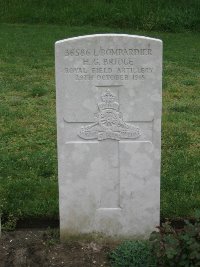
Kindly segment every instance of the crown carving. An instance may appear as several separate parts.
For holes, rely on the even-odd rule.
[[[118,110],[119,110],[119,103],[114,100],[116,100],[116,96],[113,94],[111,92],[108,88],[105,93],[101,96],[102,100],[102,102],[98,103],[99,110],[111,109]]]

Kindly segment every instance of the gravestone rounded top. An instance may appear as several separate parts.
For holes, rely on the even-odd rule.
[[[162,40],[155,38],[148,37],[144,36],[136,35],[124,34],[109,33],[105,34],[98,34],[86,35],[75,37],[68,38],[66,39],[60,40],[55,43],[56,45],[64,42],[75,41],[82,40],[86,38],[97,38],[113,38],[129,38],[140,39],[152,41],[161,42],[162,44]]]

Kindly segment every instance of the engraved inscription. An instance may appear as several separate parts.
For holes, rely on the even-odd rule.
[[[147,46],[149,47],[141,48],[135,48],[137,47],[131,48],[106,48],[106,49],[101,47],[98,49],[87,49],[83,48],[71,49],[66,49],[65,51],[65,55],[66,57],[73,56],[92,56],[90,55],[97,56],[139,56],[145,56],[152,55],[152,50],[150,47],[150,45]]]
[[[98,139],[99,141],[107,139],[120,140],[121,138],[132,139],[138,138],[141,134],[140,128],[131,124],[126,123],[123,119],[122,113],[119,110],[119,104],[116,100],[115,96],[108,88],[105,93],[103,93],[101,97],[103,102],[98,103],[98,107],[99,111],[94,114],[95,118],[95,122],[93,124],[86,126],[82,126],[80,131],[78,135],[84,139]]]
[[[124,48],[118,47],[117,48],[111,47],[103,47],[101,46],[93,49],[79,48],[73,48],[65,49],[64,57],[66,62],[65,73],[70,76],[77,81],[90,81],[94,80],[103,81],[126,81],[131,80],[138,81],[145,81],[155,70],[150,63],[145,64],[136,63],[139,57],[144,58],[153,56],[154,51],[148,43],[145,47],[128,47]],[[77,62],[76,67],[70,68],[68,67],[71,60],[71,58],[77,58]]]
[[[88,67],[90,64],[83,63],[84,67],[75,67],[71,68],[67,67],[65,69],[65,73],[69,75],[75,75],[75,80],[79,81],[84,80],[95,80],[93,79],[102,80],[131,80],[129,79],[136,80],[145,80],[145,77],[153,72],[153,68],[151,67],[143,67],[139,66],[129,67],[93,67],[89,69]]]

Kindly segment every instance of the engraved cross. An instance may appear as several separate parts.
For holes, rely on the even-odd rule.
[[[85,139],[84,143],[87,142],[98,144],[98,153],[103,162],[103,170],[101,170],[101,176],[103,180],[99,195],[99,209],[121,209],[120,198],[120,144],[127,142],[147,142],[152,139],[151,135],[152,131],[152,121],[141,122],[125,121],[124,122],[123,115],[120,110],[120,106],[119,93],[118,97],[113,93],[113,89],[118,92],[119,86],[113,86],[118,88],[117,89],[110,86],[102,86],[101,91],[102,91],[101,99],[97,104],[97,111],[94,115],[94,122],[88,125],[89,122],[84,122],[85,126],[81,125],[77,129],[77,134],[81,139]],[[70,125],[70,122],[66,123]]]

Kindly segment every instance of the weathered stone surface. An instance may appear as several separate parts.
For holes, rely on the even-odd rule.
[[[60,222],[61,238],[74,234],[99,232],[112,237],[146,237],[159,223],[160,199],[161,111],[162,63],[162,42],[158,39],[120,34],[101,34],[67,39],[56,42],[56,74],[57,108],[58,160],[59,172]]]

